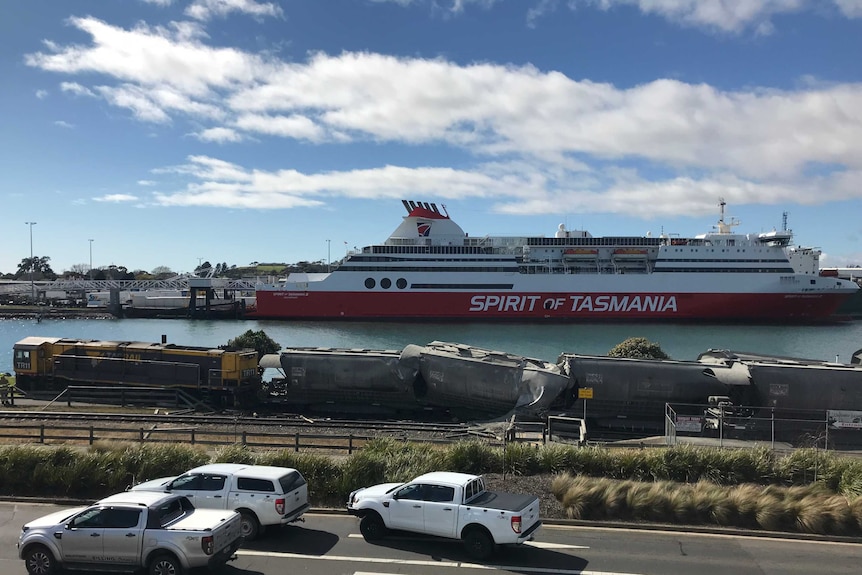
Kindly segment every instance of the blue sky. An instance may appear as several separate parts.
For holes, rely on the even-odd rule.
[[[93,266],[123,265],[130,269],[191,271],[201,259],[231,264],[339,259],[347,248],[382,242],[401,221],[401,198],[441,203],[469,235],[553,235],[559,222],[597,235],[696,234],[711,230],[722,197],[744,233],[780,229],[784,212],[799,244],[822,248],[824,267],[862,263],[862,0],[167,0],[5,0],[0,8],[0,194],[4,226],[0,272],[12,272],[29,253],[32,228],[34,256],[49,256],[55,272],[89,264],[91,246]]]

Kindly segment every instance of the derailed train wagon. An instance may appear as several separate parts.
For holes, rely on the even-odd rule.
[[[122,386],[151,386],[182,390],[220,405],[250,405],[255,399],[260,387],[257,352],[253,350],[232,350],[161,343],[85,340],[45,337],[28,337],[16,343],[13,349],[17,387],[36,395],[59,392],[71,385]]]
[[[264,355],[261,359],[261,367],[268,369],[277,369],[281,375],[266,382],[268,401],[272,404],[282,404],[289,409],[301,412],[336,413],[371,415],[408,415],[416,412],[419,408],[413,388],[413,373],[401,373],[399,364],[400,350],[381,350],[303,347],[284,348],[280,353]]]
[[[726,397],[737,405],[750,404],[751,384],[748,371],[742,366],[733,362],[704,363],[695,361],[654,360],[571,354],[562,354],[557,362],[571,379],[575,400],[569,411],[578,414],[585,413],[589,427],[615,428],[628,430],[639,429],[662,429],[666,403],[706,405],[711,397]]]
[[[515,412],[527,416],[542,416],[569,385],[569,380],[555,364],[521,356],[463,345],[435,341],[425,346],[408,345],[402,351],[325,348],[289,348],[262,358],[261,367],[278,368],[280,376],[265,382],[271,402],[277,402],[291,410],[333,413],[350,413],[467,419],[492,419]]]
[[[462,344],[434,341],[424,346],[407,345],[401,355],[401,365],[416,372],[417,382],[414,387],[417,391],[417,399],[425,405],[448,406],[453,413],[465,416],[476,415],[499,417],[513,412],[528,416],[542,416],[563,397],[570,384],[569,378],[553,363],[509,353],[484,349]]]
[[[839,410],[862,410],[862,366],[857,363],[845,364],[814,359],[796,358],[723,350],[709,350],[697,357],[700,362],[714,361],[737,364],[748,370],[751,383],[746,404],[768,410],[774,409],[786,418],[809,419],[814,411]]]

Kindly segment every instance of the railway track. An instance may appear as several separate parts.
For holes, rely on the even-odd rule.
[[[115,426],[119,429],[160,427],[165,425],[229,430],[246,429],[270,431],[308,433],[353,434],[369,436],[389,436],[409,438],[454,438],[480,433],[470,424],[382,420],[314,419],[301,416],[254,416],[235,414],[201,414],[174,412],[146,414],[134,413],[110,413],[67,411],[22,411],[8,410],[0,412],[0,420],[32,424],[60,425],[65,424],[97,425],[110,427]]]

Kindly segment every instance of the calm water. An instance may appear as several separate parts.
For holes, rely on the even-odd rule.
[[[712,326],[656,324],[580,324],[528,325],[524,324],[398,323],[224,321],[133,319],[111,320],[22,320],[0,319],[0,371],[12,372],[12,345],[27,336],[42,336],[109,340],[159,342],[164,334],[169,342],[181,345],[218,346],[248,330],[262,330],[282,346],[310,346],[378,349],[400,349],[409,344],[424,344],[434,340],[456,342],[553,361],[563,352],[591,354],[603,354],[628,337],[641,336],[657,343],[674,359],[696,359],[698,354],[710,348],[718,348],[826,360],[847,362],[854,351],[862,348],[862,321],[823,326]]]

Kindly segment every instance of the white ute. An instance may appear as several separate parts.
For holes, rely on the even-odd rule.
[[[478,559],[485,559],[493,553],[497,545],[516,545],[532,539],[541,525],[539,514],[539,500],[536,496],[486,491],[482,476],[450,472],[433,472],[418,477],[407,483],[388,483],[355,490],[350,494],[347,505],[348,512],[361,518],[360,531],[366,540],[371,541],[383,537],[388,529],[406,531],[462,540],[468,553]]]
[[[64,568],[88,571],[136,571],[146,568],[151,575],[180,575],[191,568],[219,566],[230,559],[242,543],[239,515],[235,511],[197,510],[186,497],[161,493],[133,493],[125,492],[103,499],[88,507],[78,507],[53,513],[25,524],[18,539],[18,553],[30,575],[50,575]]]
[[[254,540],[266,526],[280,526],[300,520],[302,515],[309,509],[307,482],[298,470],[292,468],[226,463],[218,463],[197,467],[177,476],[165,477],[141,483],[132,487],[130,491],[157,491],[181,494],[191,499],[196,507],[200,508],[237,510],[241,515],[242,533],[245,540]]]

